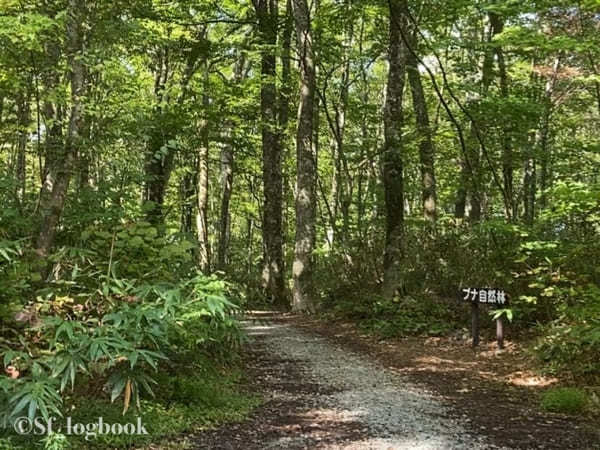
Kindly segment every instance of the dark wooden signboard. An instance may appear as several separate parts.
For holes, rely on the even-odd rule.
[[[467,301],[471,303],[472,330],[473,346],[475,347],[479,345],[479,304],[496,306],[498,308],[505,307],[509,305],[508,296],[504,290],[495,288],[462,288],[461,295],[462,300]],[[498,346],[501,350],[504,346],[503,340],[504,334],[502,317],[496,318],[496,330]]]

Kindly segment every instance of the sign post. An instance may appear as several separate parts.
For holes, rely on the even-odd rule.
[[[471,323],[472,345],[474,347],[478,347],[480,338],[479,333],[479,302],[471,302],[471,319],[472,325]]]
[[[503,327],[502,317],[501,316],[496,319],[496,333],[498,346],[499,350],[504,348],[504,344]]]
[[[471,322],[472,343],[473,347],[477,347],[480,341],[479,332],[480,327],[479,320],[479,304],[484,304],[493,305],[497,307],[508,305],[508,299],[504,290],[492,288],[463,288],[461,291],[463,295],[463,300],[471,302]],[[502,318],[498,317],[496,320],[496,336],[499,350],[504,348],[504,334]]]

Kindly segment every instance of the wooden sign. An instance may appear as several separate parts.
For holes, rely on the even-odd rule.
[[[504,290],[493,288],[462,288],[461,293],[462,299],[471,303],[472,337],[472,343],[473,347],[479,346],[479,304],[493,305],[497,307],[508,306],[508,296]],[[502,317],[496,318],[496,330],[498,346],[500,349],[504,348],[503,338],[504,333],[503,328]]]

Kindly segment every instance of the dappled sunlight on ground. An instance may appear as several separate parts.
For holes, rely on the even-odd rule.
[[[552,385],[558,383],[559,379],[552,377],[547,377],[541,376],[536,374],[531,371],[516,371],[506,377],[506,380],[512,384],[517,386],[538,387],[547,387]]]

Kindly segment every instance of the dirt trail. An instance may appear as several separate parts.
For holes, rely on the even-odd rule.
[[[266,402],[247,422],[225,426],[217,430],[194,436],[195,448],[212,449],[479,449],[510,448],[497,445],[485,436],[468,431],[467,421],[425,388],[412,382],[406,377],[390,371],[368,357],[341,347],[326,337],[295,326],[288,321],[272,317],[253,317],[248,318],[245,325],[251,341],[248,350],[248,368],[252,385],[264,395]]]

